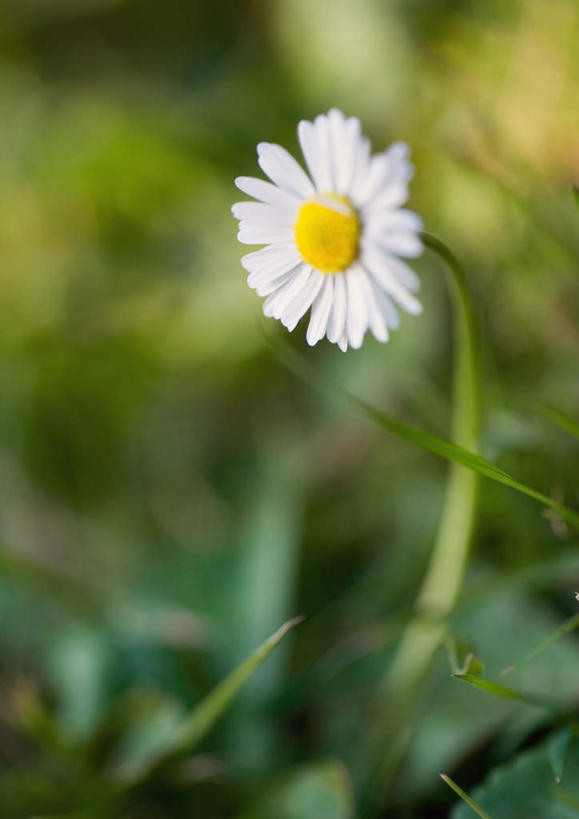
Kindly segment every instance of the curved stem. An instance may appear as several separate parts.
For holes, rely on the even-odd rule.
[[[477,474],[453,462],[450,470],[440,522],[429,565],[417,598],[415,617],[406,629],[386,680],[387,710],[375,739],[374,751],[379,759],[375,795],[380,796],[388,786],[402,757],[411,733],[411,712],[438,651],[446,635],[446,622],[459,597],[467,561],[476,505]],[[442,258],[450,274],[450,287],[455,316],[452,440],[475,454],[478,449],[479,414],[478,360],[472,305],[464,272],[453,253],[436,237],[423,232],[423,243]],[[383,750],[386,743],[388,749],[385,755]]]
[[[442,515],[429,567],[417,601],[417,611],[440,617],[446,617],[455,605],[461,586],[467,558],[476,500],[476,475],[453,463],[450,472]],[[452,252],[436,237],[423,232],[422,237],[425,245],[438,254],[444,261],[451,274],[451,290],[455,311],[455,359],[454,364],[452,438],[454,442],[474,453],[478,452],[480,405],[478,374],[479,367],[472,305],[464,271]]]

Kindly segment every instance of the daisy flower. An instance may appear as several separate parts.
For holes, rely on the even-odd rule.
[[[236,203],[231,210],[240,223],[238,237],[241,243],[267,246],[244,256],[241,263],[249,273],[247,282],[264,300],[263,314],[278,319],[291,331],[311,307],[306,341],[312,346],[325,336],[343,350],[360,347],[368,328],[381,343],[388,340],[389,330],[398,327],[397,306],[414,315],[422,311],[420,303],[413,294],[420,287],[417,275],[400,257],[418,257],[422,251],[420,219],[414,212],[400,208],[408,198],[408,184],[413,172],[407,145],[398,141],[385,151],[372,156],[369,140],[362,135],[358,118],[346,118],[337,108],[317,117],[314,122],[300,121],[297,134],[310,176],[281,145],[261,142],[257,147],[259,165],[271,181],[241,176],[234,181],[239,190],[258,201]]]

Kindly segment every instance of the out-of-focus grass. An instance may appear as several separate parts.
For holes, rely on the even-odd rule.
[[[362,118],[377,150],[396,138],[410,142],[416,169],[411,205],[462,256],[475,292],[484,358],[483,454],[526,482],[572,506],[577,503],[577,441],[539,414],[545,403],[577,422],[579,321],[577,213],[570,190],[579,173],[579,10],[573,1],[409,2],[275,0],[271,3],[110,0],[6,0],[0,11],[0,246],[2,250],[0,348],[1,674],[0,751],[7,817],[14,781],[39,799],[34,814],[50,812],[49,790],[73,775],[87,804],[102,770],[104,750],[79,756],[78,743],[92,746],[127,695],[160,697],[159,725],[186,711],[287,616],[304,613],[309,619],[271,661],[177,781],[151,786],[133,808],[141,816],[271,816],[272,798],[293,819],[328,804],[341,816],[351,812],[351,788],[339,760],[352,771],[369,726],[399,622],[408,615],[434,538],[446,468],[315,394],[280,367],[263,338],[259,302],[246,286],[229,206],[236,198],[233,176],[256,173],[255,144],[264,139],[296,148],[296,122],[335,105]],[[576,546],[559,520],[545,518],[533,502],[486,482],[466,594],[454,626],[484,660],[491,678],[539,643],[575,611],[578,565],[561,559]],[[470,687],[450,682],[442,660],[416,721],[416,732],[386,815],[447,815],[449,797],[436,775],[446,769],[467,791],[538,727],[511,704],[490,700],[478,711]],[[449,416],[450,316],[441,269],[427,258],[419,262],[425,311],[419,320],[407,316],[387,347],[368,340],[361,352],[344,354],[326,344],[306,353],[318,371],[409,422],[446,436]],[[572,698],[579,662],[577,643],[569,635],[523,670],[512,685]],[[47,710],[31,737],[22,695]],[[306,352],[302,328],[290,340]],[[536,565],[545,567],[531,583],[526,573]]]

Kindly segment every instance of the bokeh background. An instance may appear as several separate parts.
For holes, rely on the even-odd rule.
[[[335,106],[360,118],[377,151],[398,138],[410,143],[416,170],[410,205],[458,253],[468,271],[480,324],[484,374],[483,453],[526,482],[570,504],[578,504],[578,442],[540,416],[546,402],[576,418],[579,401],[579,216],[570,190],[579,180],[579,6],[572,0],[310,0],[2,0],[0,7],[0,396],[0,776],[2,817],[114,815],[103,780],[111,766],[138,766],[206,692],[288,617],[303,613],[308,619],[286,639],[177,777],[144,785],[119,816],[281,819],[354,816],[351,792],[400,624],[411,610],[436,530],[447,465],[393,438],[290,374],[272,352],[271,339],[286,337],[318,372],[401,418],[438,434],[449,434],[452,322],[443,269],[428,253],[418,263],[425,314],[405,319],[386,347],[368,338],[361,351],[343,353],[325,342],[309,350],[303,322],[290,338],[279,324],[261,319],[259,301],[246,285],[230,205],[237,200],[233,177],[257,174],[255,143],[274,140],[297,152],[296,123]],[[485,481],[466,590],[453,628],[478,651],[493,678],[578,610],[579,561],[574,534],[530,500]],[[443,769],[469,788],[541,736],[535,712],[481,694],[450,678],[448,659],[442,657],[415,718],[416,732],[383,811],[383,817],[444,817],[457,799],[437,778]],[[516,684],[565,697],[577,696],[579,645],[570,634],[526,667]],[[107,754],[93,754],[95,737],[111,729]]]

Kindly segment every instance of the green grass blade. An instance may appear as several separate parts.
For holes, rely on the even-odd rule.
[[[579,514],[538,491],[522,483],[494,464],[482,457],[450,441],[400,421],[367,403],[325,379],[322,381],[320,376],[299,353],[287,343],[278,338],[272,345],[275,353],[281,362],[299,377],[317,389],[341,399],[345,398],[371,420],[390,433],[405,441],[454,463],[458,464],[527,496],[554,510],[558,515],[579,531]]]
[[[573,738],[573,732],[571,726],[567,726],[555,734],[548,742],[548,757],[555,781],[559,785],[563,778],[567,756],[571,742]]]
[[[575,203],[579,209],[579,188],[575,186],[573,188],[574,199]]]
[[[518,664],[510,666],[502,672],[504,674],[509,673],[516,669],[525,665],[544,651],[566,634],[571,632],[579,627],[579,613],[566,620],[551,634],[534,649],[521,660]]]
[[[579,531],[579,514],[547,496],[515,479],[503,470],[482,457],[444,439],[398,421],[353,396],[348,396],[369,417],[389,432],[406,441],[455,463],[462,465],[490,479],[528,496],[550,508],[571,524]]]
[[[552,406],[548,405],[542,408],[542,413],[555,424],[573,436],[579,439],[579,424],[575,422],[563,413]]]
[[[175,752],[189,751],[194,748],[204,737],[229,706],[236,695],[244,684],[262,664],[291,628],[292,628],[304,619],[300,617],[292,619],[283,625],[271,636],[246,660],[220,683],[213,690],[194,710],[181,729],[177,738]]]
[[[451,778],[444,774],[440,774],[442,780],[482,819],[491,819],[491,817],[478,806]]]
[[[121,790],[136,786],[170,761],[192,751],[207,734],[228,708],[242,687],[262,664],[290,630],[305,618],[297,617],[285,623],[263,643],[240,665],[214,688],[193,710],[177,728],[174,733],[166,742],[162,750],[137,771],[121,771],[119,785]]]
[[[545,696],[526,693],[495,683],[490,680],[470,674],[453,674],[452,677],[465,682],[484,691],[502,699],[515,700],[531,705],[549,709],[551,710],[559,708],[559,704]]]

